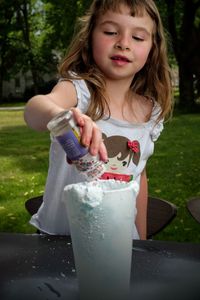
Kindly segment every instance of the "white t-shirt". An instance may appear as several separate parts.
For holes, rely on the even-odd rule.
[[[103,137],[108,153],[109,161],[106,165],[106,171],[102,178],[106,179],[113,178],[126,181],[135,180],[140,184],[140,176],[145,167],[147,160],[152,154],[154,150],[154,142],[159,136],[163,128],[163,121],[156,123],[156,120],[160,111],[160,106],[155,102],[149,122],[143,123],[131,123],[124,121],[109,118],[102,119],[96,122],[103,132]],[[85,181],[85,177],[81,173],[77,171],[76,167],[67,163],[66,158],[66,154],[56,140],[52,139],[50,148],[49,167],[45,190],[42,204],[37,213],[31,217],[30,223],[42,231],[50,234],[65,235],[69,235],[70,231],[65,204],[62,200],[64,187],[69,184]],[[77,106],[84,114],[87,110],[90,99],[90,93],[84,80],[73,80],[77,95],[78,102]],[[134,240],[139,238],[135,224],[133,224]]]

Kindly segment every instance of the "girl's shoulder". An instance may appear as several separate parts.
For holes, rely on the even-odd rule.
[[[154,111],[155,107],[155,102],[153,98],[148,96],[143,96],[142,99],[141,104],[142,102],[143,109],[146,117],[146,121],[149,121],[151,119],[153,111]]]
[[[164,122],[164,118],[160,118],[161,110],[162,110],[160,104],[158,102],[154,101],[150,119],[149,123],[151,135],[152,141],[154,141],[155,142],[159,137],[164,128],[163,124]]]
[[[145,96],[136,94],[134,96],[133,106],[135,107],[133,109],[137,115],[138,121],[142,123],[146,123],[147,122],[151,119],[152,113],[154,109],[154,104],[155,104],[154,100],[150,97]]]
[[[142,108],[146,117],[147,121],[146,119],[147,122],[152,120],[156,122],[157,121],[159,120],[159,116],[160,116],[162,110],[161,106],[153,97],[147,96],[141,96],[142,101],[141,102]]]
[[[145,120],[146,127],[150,133],[150,134],[152,141],[156,141],[160,135],[164,127],[163,126],[164,119],[162,118],[160,118],[160,116],[162,109],[160,105],[156,100],[151,97],[147,96],[139,96],[141,97],[140,100],[141,109],[143,113],[143,118],[144,116]]]

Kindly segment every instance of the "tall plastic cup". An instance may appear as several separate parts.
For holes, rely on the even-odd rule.
[[[138,184],[135,182],[128,183],[111,180],[101,180],[96,181],[74,184],[65,187],[64,191],[65,195],[66,207],[70,226],[76,269],[78,278],[80,295],[80,300],[126,300],[129,296],[129,289],[131,268],[132,250],[133,226],[136,214],[136,198],[138,191]]]

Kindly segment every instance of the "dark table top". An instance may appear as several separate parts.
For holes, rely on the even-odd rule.
[[[40,235],[36,234],[32,235],[24,234],[12,234],[0,233],[0,300],[7,300],[16,299],[25,300],[59,299],[72,300],[79,299],[78,285],[73,256],[73,253],[71,241],[65,237]],[[200,300],[200,244],[180,243],[165,241],[133,241],[132,273],[131,276],[131,299],[136,300],[194,300]]]

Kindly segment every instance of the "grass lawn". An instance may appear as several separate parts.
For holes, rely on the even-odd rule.
[[[1,137],[0,142],[0,159],[1,163],[0,170],[0,232],[23,232],[27,233],[35,232],[35,230],[32,226],[28,224],[29,216],[24,207],[24,202],[29,198],[43,193],[48,165],[48,160],[49,138],[48,133],[41,133],[35,132],[27,127],[23,119],[23,111],[0,111],[0,133]]]
[[[178,214],[175,220],[161,233],[155,238],[160,239],[182,241],[200,242],[200,225],[187,213],[186,204],[187,199],[196,196],[200,196],[200,158],[199,154],[200,144],[199,132],[200,124],[200,115],[179,115],[173,117],[173,120],[165,125],[165,129],[156,144],[154,155],[150,159],[148,163],[147,169],[149,181],[149,193],[154,196],[166,199],[176,204],[178,208]],[[0,111],[0,163],[0,232],[18,232],[31,233],[35,232],[35,228],[28,224],[29,216],[24,207],[25,201],[29,198],[43,193],[48,166],[49,134],[34,132],[25,125],[22,111]]]

